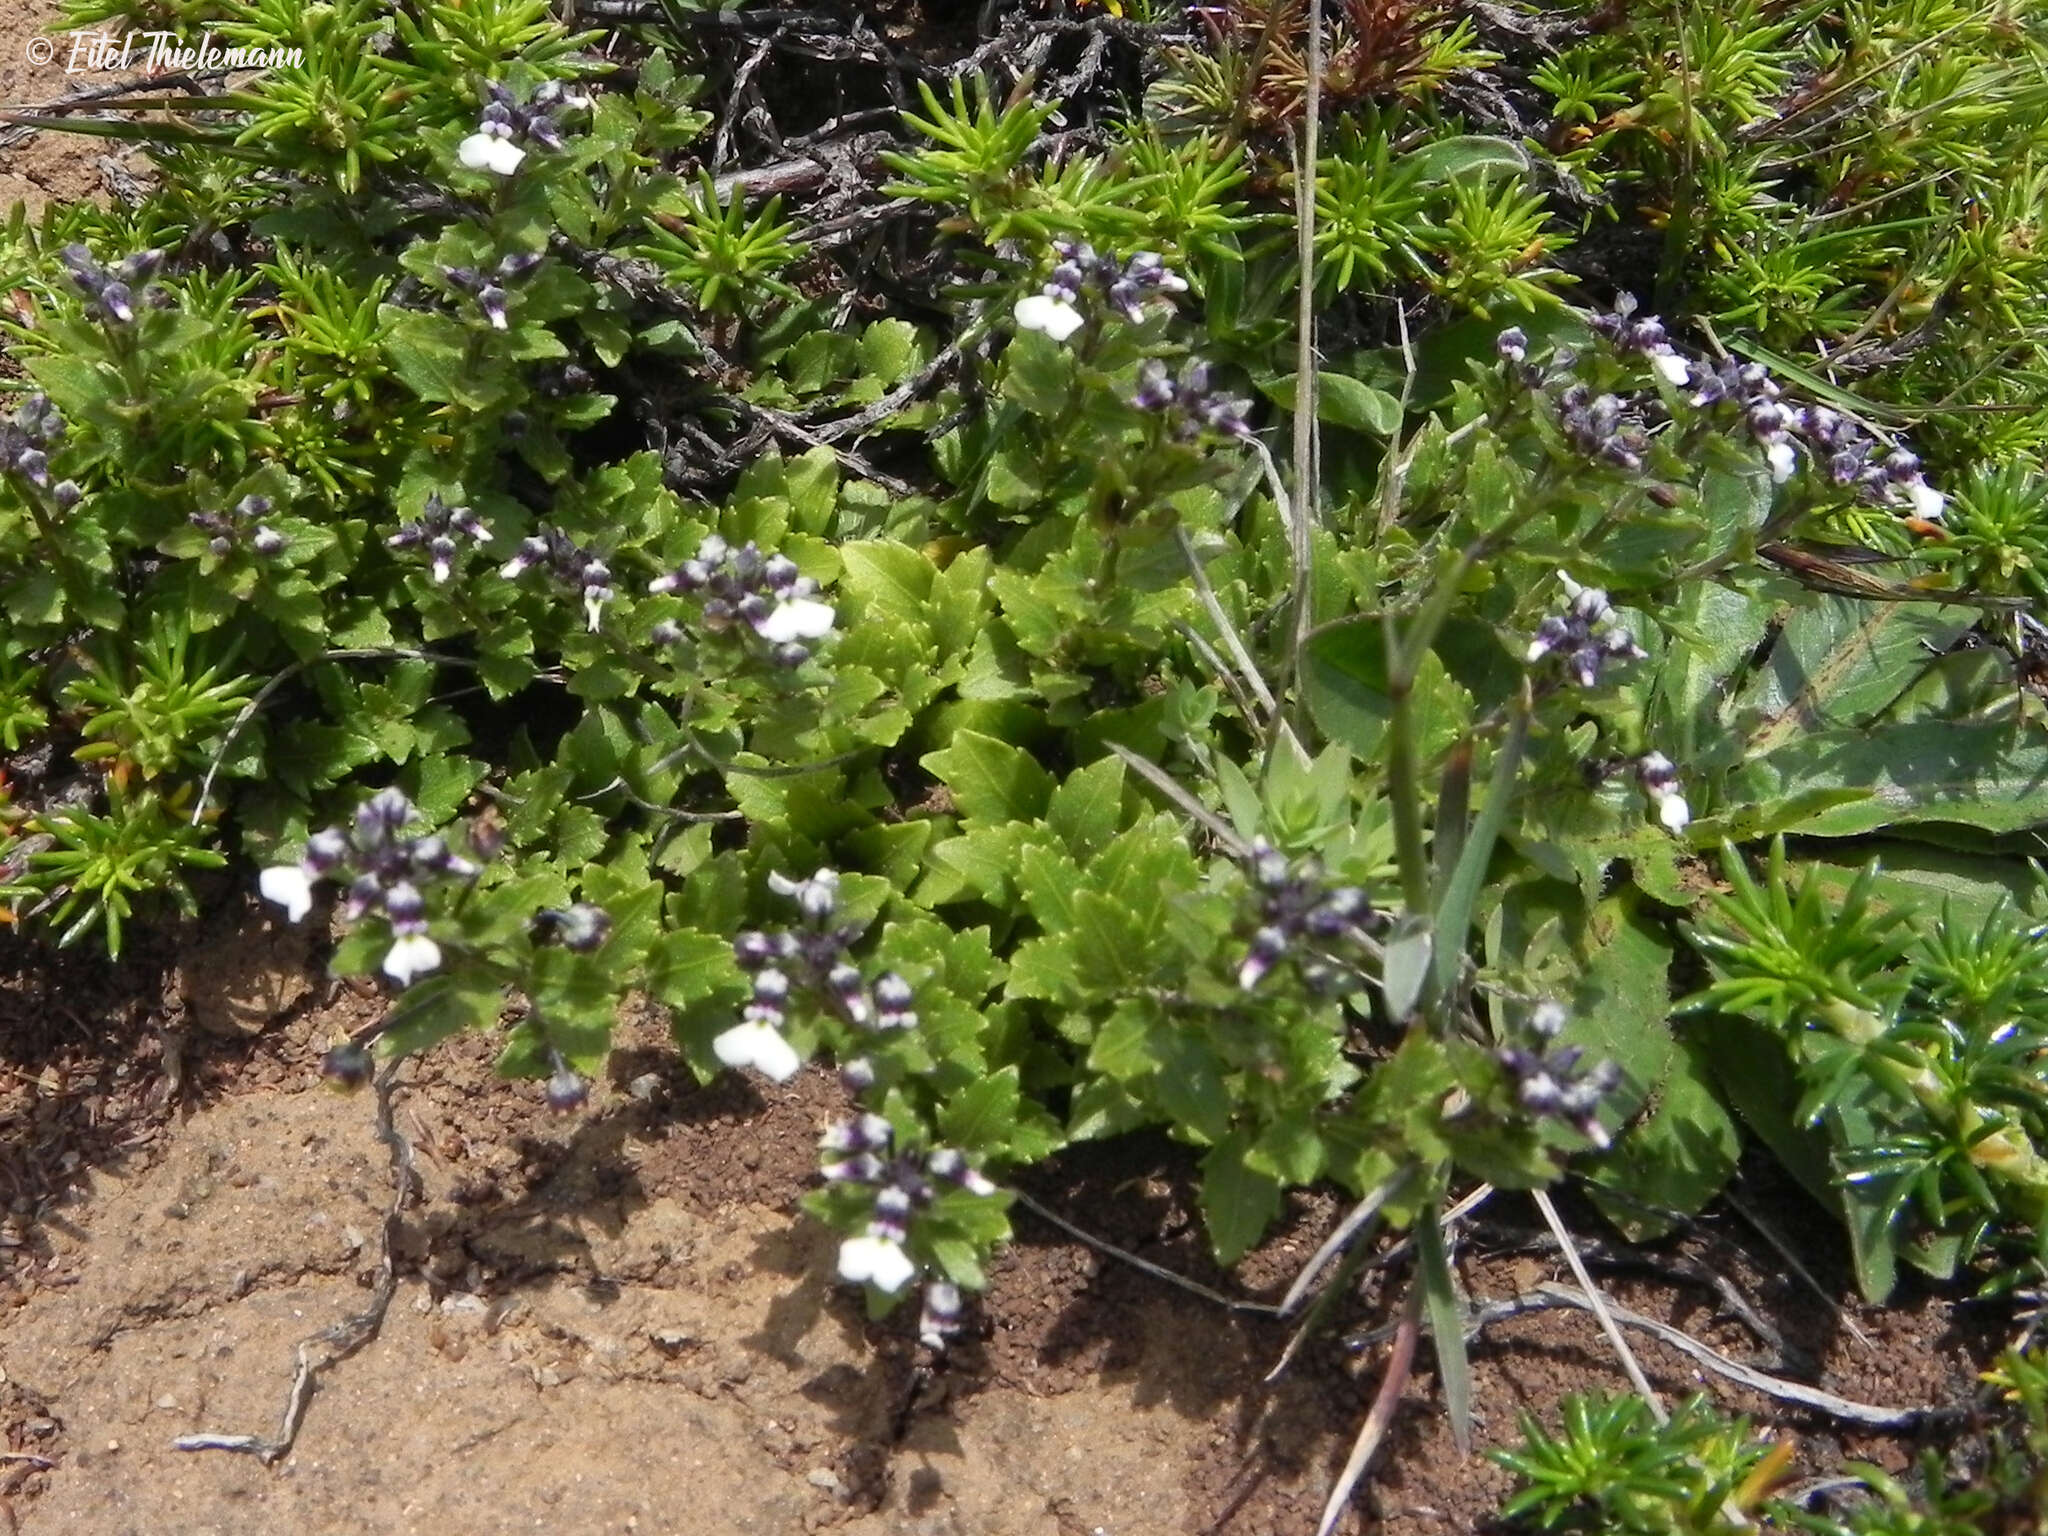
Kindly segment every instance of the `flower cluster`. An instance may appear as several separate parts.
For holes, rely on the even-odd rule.
[[[888,1295],[897,1293],[916,1276],[919,1268],[904,1248],[915,1211],[929,1204],[944,1185],[982,1196],[996,1194],[996,1186],[970,1164],[965,1154],[954,1148],[935,1148],[921,1157],[896,1150],[893,1127],[885,1117],[870,1113],[829,1128],[821,1139],[821,1149],[835,1157],[820,1170],[829,1183],[861,1186],[872,1191],[872,1217],[863,1233],[842,1241],[838,1262],[840,1277],[854,1284],[871,1284]],[[961,1307],[958,1290],[943,1280],[928,1283],[920,1332],[926,1343],[938,1348],[957,1325]]]
[[[1532,1115],[1563,1119],[1597,1148],[1605,1148],[1611,1139],[1597,1118],[1600,1105],[1619,1084],[1622,1076],[1613,1062],[1604,1060],[1585,1068],[1580,1047],[1554,1045],[1567,1017],[1562,1006],[1546,1001],[1534,1010],[1527,1024],[1530,1046],[1507,1046],[1496,1050],[1496,1058],[1509,1074],[1518,1103]]]
[[[404,830],[418,818],[418,812],[402,792],[387,787],[360,807],[349,830],[330,828],[311,835],[300,863],[263,869],[258,885],[263,897],[284,907],[290,921],[301,921],[310,910],[314,883],[325,880],[347,888],[341,915],[351,923],[374,911],[383,913],[396,939],[384,960],[382,970],[402,985],[440,966],[441,950],[428,933],[423,886],[444,880],[470,880],[480,872],[477,864],[455,855],[440,835],[426,832],[406,836]]]
[[[753,994],[740,1023],[712,1041],[720,1062],[735,1068],[750,1066],[779,1082],[793,1075],[802,1061],[781,1034],[793,999],[806,997],[852,1027],[865,1033],[887,1033],[917,1026],[913,989],[902,976],[886,971],[869,984],[846,956],[863,927],[837,922],[839,875],[825,868],[801,882],[777,873],[768,877],[771,890],[796,901],[804,922],[800,930],[742,932],[733,942],[736,962],[753,976]],[[872,1068],[858,1058],[843,1068],[849,1087],[857,1090],[873,1082]]]
[[[1107,308],[1134,325],[1143,321],[1145,301],[1188,291],[1186,281],[1167,267],[1163,258],[1154,252],[1139,252],[1124,263],[1109,255],[1096,253],[1088,244],[1059,240],[1053,244],[1058,261],[1041,290],[1018,300],[1012,314],[1019,328],[1043,332],[1057,342],[1064,342],[1086,323],[1081,306],[1085,296],[1099,296]]]
[[[112,272],[100,265],[85,246],[73,244],[63,248],[59,256],[76,286],[88,301],[88,308],[113,325],[125,326],[135,321],[137,304],[148,301],[148,284],[162,266],[165,253],[150,249],[124,259]]]
[[[1532,664],[1554,654],[1562,658],[1565,671],[1583,688],[1596,686],[1605,663],[1611,660],[1641,659],[1646,656],[1629,631],[1615,622],[1613,609],[1604,589],[1583,587],[1566,573],[1558,574],[1570,600],[1564,613],[1544,618],[1524,656]]]
[[[584,605],[588,631],[595,632],[599,628],[602,608],[617,595],[610,585],[611,573],[606,563],[596,554],[581,547],[555,527],[545,527],[539,535],[524,540],[515,556],[502,567],[500,574],[507,579],[516,579],[533,566],[546,566],[560,583],[577,589]]]
[[[1871,502],[1933,521],[1942,517],[1947,498],[1925,480],[1918,457],[1904,448],[1888,449],[1852,419],[1828,406],[1788,404],[1766,366],[1726,356],[1715,362],[1688,359],[1673,346],[1659,318],[1637,315],[1635,298],[1623,292],[1611,312],[1591,315],[1588,324],[1620,353],[1644,359],[1665,383],[1688,391],[1684,398],[1696,409],[1726,407],[1763,451],[1776,483],[1790,481],[1804,456],[1829,483]],[[1648,437],[1644,419],[1663,420],[1663,401],[1646,395],[1640,403],[1609,394],[1594,396],[1587,385],[1575,381],[1561,391],[1557,401],[1564,435],[1578,450],[1631,471],[1641,468]],[[1530,338],[1517,327],[1500,332],[1495,349],[1522,385],[1533,390],[1570,374],[1580,359],[1570,347],[1555,348],[1544,365],[1530,360]]]
[[[655,595],[679,593],[700,597],[704,627],[718,634],[744,625],[768,647],[768,654],[779,665],[795,668],[810,658],[814,645],[832,633],[837,616],[830,606],[816,599],[817,582],[800,575],[794,562],[783,555],[765,556],[752,541],[735,550],[719,535],[706,536],[696,554],[671,573],[653,580],[648,590]],[[682,638],[682,630],[673,623],[663,621],[652,634],[657,642],[671,645]]]
[[[1680,789],[1676,765],[1662,753],[1651,752],[1639,760],[1636,766],[1637,780],[1655,810],[1662,825],[1674,833],[1682,831],[1690,822],[1691,816],[1689,805]]]
[[[485,83],[486,100],[476,131],[462,141],[457,150],[460,163],[471,169],[486,169],[506,178],[514,174],[527,156],[522,140],[549,150],[560,150],[565,143],[555,114],[565,109],[582,110],[591,106],[589,97],[569,91],[560,81],[545,81],[523,107],[508,87],[495,80]]]
[[[1242,991],[1253,991],[1271,970],[1300,945],[1324,946],[1361,939],[1379,920],[1363,890],[1356,887],[1326,885],[1319,862],[1311,858],[1298,866],[1262,838],[1253,841],[1246,863],[1261,903],[1259,923],[1236,976]],[[1343,989],[1346,969],[1313,954],[1300,967],[1304,983],[1320,994]]]
[[[81,489],[71,480],[52,484],[47,451],[59,445],[65,434],[65,424],[60,413],[46,395],[36,392],[27,396],[10,421],[0,421],[0,476],[15,476],[39,492],[47,492],[59,510],[68,511],[82,499]]]
[[[531,275],[544,261],[543,255],[528,252],[508,255],[489,273],[470,267],[441,267],[441,276],[451,287],[472,297],[488,324],[495,330],[509,329],[510,291],[503,285],[518,282]]]
[[[1613,311],[1590,316],[1589,325],[1622,352],[1634,354],[1648,361],[1659,376],[1674,387],[1682,387],[1690,381],[1693,367],[1671,344],[1661,320],[1655,316],[1635,317],[1637,302],[1634,295],[1624,292],[1617,296]]]
[[[286,537],[262,521],[276,509],[270,497],[252,494],[225,513],[201,511],[189,514],[188,522],[209,536],[208,549],[216,556],[224,556],[245,544],[256,555],[268,559],[282,552],[288,543]]]
[[[1190,360],[1177,381],[1170,374],[1164,362],[1149,358],[1139,367],[1132,403],[1142,410],[1169,414],[1176,438],[1192,442],[1205,429],[1239,439],[1250,437],[1252,431],[1246,416],[1252,401],[1210,391],[1207,365],[1199,360]]]
[[[488,527],[466,506],[449,507],[438,493],[430,493],[417,520],[405,524],[385,541],[390,548],[403,549],[424,546],[431,561],[432,579],[437,584],[446,582],[459,549],[454,535],[460,534],[480,546],[491,536]]]

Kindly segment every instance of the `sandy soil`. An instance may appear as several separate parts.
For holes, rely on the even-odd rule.
[[[0,9],[0,108],[33,108],[86,88],[113,83],[116,76],[67,75],[64,67],[72,51],[67,37],[46,34],[58,17],[59,0],[8,0]],[[33,212],[52,202],[73,201],[102,195],[102,180],[97,163],[110,147],[103,141],[51,133],[34,133],[0,126],[0,217],[17,202],[25,202]],[[46,43],[55,51],[46,62],[40,51]],[[134,168],[134,160],[123,156],[120,162]]]
[[[0,1245],[0,1524],[14,1536],[390,1531],[469,1536],[536,1530],[666,1533],[821,1529],[913,1536],[1299,1536],[1309,1530],[1377,1380],[1378,1356],[1321,1342],[1272,1390],[1259,1385],[1286,1338],[1278,1323],[1230,1315],[1091,1251],[1023,1214],[972,1331],[944,1361],[921,1352],[904,1316],[873,1325],[832,1277],[832,1240],[794,1213],[821,1127],[844,1109],[836,1083],[820,1072],[778,1089],[724,1081],[702,1090],[677,1071],[657,1018],[628,1020],[614,1070],[584,1115],[548,1116],[531,1086],[495,1083],[485,1039],[455,1041],[406,1068],[395,1123],[416,1147],[421,1196],[403,1216],[397,1298],[381,1335],[322,1379],[294,1452],[272,1469],[247,1456],[171,1449],[183,1432],[271,1433],[300,1341],[364,1307],[393,1178],[368,1096],[340,1097],[316,1085],[319,1052],[381,1004],[311,975],[305,938],[234,911],[160,961],[50,960],[0,938],[0,1190],[14,1192]],[[1868,1349],[1732,1228],[1709,1223],[1685,1250],[1726,1270],[1839,1392],[1877,1402],[1956,1402],[1985,1343],[1929,1296],[1862,1318]],[[1074,1154],[1032,1181],[1038,1198],[1112,1240],[1213,1285],[1178,1154],[1142,1138]],[[1384,1466],[1352,1525],[1417,1536],[1474,1529],[1507,1486],[1504,1472],[1452,1449],[1425,1354]],[[1520,1409],[1552,1415],[1561,1393],[1619,1387],[1613,1359],[1589,1319],[1553,1312],[1493,1329],[1474,1352],[1482,1447],[1511,1441]],[[1610,1293],[1748,1360],[1773,1365],[1768,1349],[1673,1276],[1615,1273]],[[1474,1296],[1497,1297],[1563,1274],[1554,1257],[1519,1251],[1506,1224],[1467,1243],[1463,1275]],[[1337,1213],[1329,1199],[1306,1199],[1237,1279],[1269,1294],[1291,1277]],[[1782,1417],[1810,1469],[1846,1452],[1902,1465],[1910,1441],[1838,1437],[1818,1422]],[[1763,1400],[1714,1388],[1683,1357],[1646,1343],[1642,1358],[1662,1392],[1710,1389],[1744,1412],[1770,1413]],[[1386,1300],[1371,1290],[1346,1307],[1349,1325],[1378,1322]]]

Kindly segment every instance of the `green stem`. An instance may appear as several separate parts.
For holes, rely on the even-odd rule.
[[[1387,743],[1387,785],[1395,835],[1396,854],[1405,908],[1412,913],[1427,912],[1429,905],[1429,871],[1422,830],[1420,770],[1416,749],[1412,699],[1413,669],[1403,664],[1401,639],[1396,621],[1388,614],[1383,624],[1388,664],[1390,714]]]

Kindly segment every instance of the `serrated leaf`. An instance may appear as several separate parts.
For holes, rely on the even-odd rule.
[[[1212,1248],[1219,1264],[1233,1266],[1260,1238],[1280,1210],[1280,1186],[1274,1179],[1249,1167],[1244,1159],[1249,1148],[1249,1133],[1239,1130],[1217,1142],[1203,1159],[1200,1199]]]
[[[1033,756],[1006,742],[969,730],[960,730],[946,749],[923,756],[920,764],[945,783],[968,824],[1037,820],[1046,809],[1053,787],[1052,778]]]

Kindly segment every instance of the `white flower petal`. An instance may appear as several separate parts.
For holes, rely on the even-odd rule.
[[[734,1069],[753,1068],[776,1082],[786,1081],[796,1073],[802,1064],[802,1058],[774,1028],[761,1021],[748,1021],[724,1032],[712,1041],[714,1053],[723,1064]]]
[[[426,934],[409,934],[398,939],[387,954],[382,968],[385,973],[404,986],[417,976],[435,970],[440,964],[442,956],[439,945]]]
[[[1791,477],[1796,467],[1796,455],[1790,441],[1779,439],[1768,446],[1766,454],[1775,483],[1783,483]]]
[[[1684,386],[1690,379],[1690,367],[1684,358],[1674,351],[1666,350],[1650,354],[1653,367],[1660,377],[1673,386]]]
[[[844,1240],[840,1248],[838,1269],[842,1278],[853,1283],[867,1283],[888,1294],[899,1292],[915,1276],[916,1268],[899,1244],[889,1239],[870,1234]]]
[[[288,919],[293,922],[301,921],[309,912],[312,904],[312,881],[301,866],[294,865],[264,868],[259,875],[259,889],[263,897],[285,908]]]
[[[1689,804],[1681,794],[1673,793],[1663,796],[1658,807],[1659,819],[1666,828],[1674,833],[1682,831],[1691,822]]]
[[[493,154],[492,147],[497,141],[486,133],[475,133],[464,139],[458,147],[458,157],[462,165],[471,169],[483,169],[489,164]]]
[[[1071,305],[1042,294],[1032,294],[1018,300],[1013,311],[1016,324],[1023,329],[1042,332],[1057,342],[1064,342],[1084,324],[1081,314]]]
[[[1944,515],[1947,497],[1921,478],[1916,478],[1907,482],[1905,488],[1917,516],[1927,520],[1940,520]]]
[[[777,644],[800,640],[821,639],[832,632],[836,617],[832,606],[812,600],[799,598],[782,602],[764,618],[756,629],[764,639]]]
[[[526,157],[525,151],[505,138],[492,138],[484,167],[501,176],[509,177],[515,173]]]

